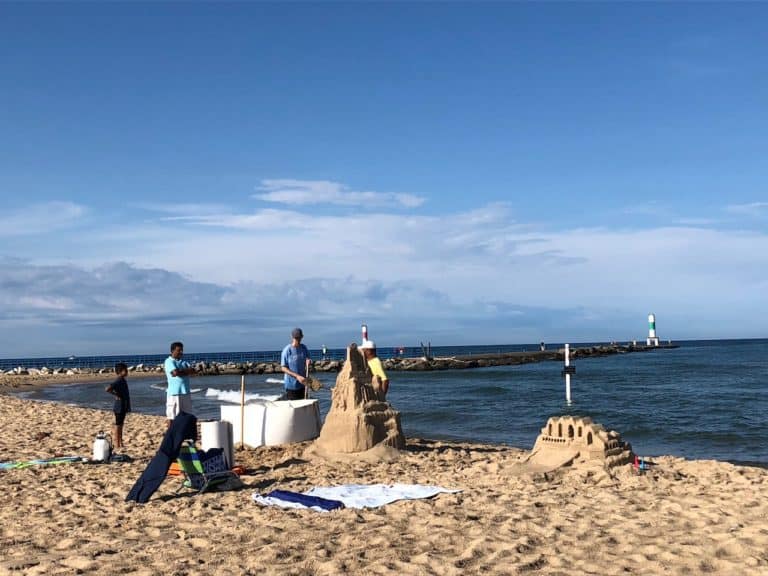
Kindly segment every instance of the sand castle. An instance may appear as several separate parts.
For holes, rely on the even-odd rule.
[[[529,459],[531,463],[549,467],[555,467],[583,463],[602,464],[605,469],[631,463],[634,457],[629,443],[622,441],[618,432],[605,430],[603,426],[592,421],[589,417],[561,416],[549,418],[537,439]]]
[[[347,358],[337,378],[335,387],[332,392],[332,405],[314,447],[325,453],[356,453],[368,451],[379,446],[401,449],[405,447],[405,440],[400,421],[400,413],[394,410],[385,400],[378,377],[372,375],[363,356],[354,343],[347,348]]]

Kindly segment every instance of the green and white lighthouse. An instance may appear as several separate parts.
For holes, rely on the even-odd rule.
[[[648,322],[649,328],[648,337],[646,342],[648,346],[659,346],[659,340],[656,334],[655,316],[652,312],[648,316]]]

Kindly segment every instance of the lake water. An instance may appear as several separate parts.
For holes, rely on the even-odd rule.
[[[638,454],[648,456],[671,454],[688,458],[725,460],[768,466],[768,340],[683,341],[680,348],[575,360],[577,372],[572,381],[572,405],[566,405],[561,363],[555,362],[465,370],[425,372],[390,372],[389,402],[400,412],[405,436],[505,444],[530,449],[548,417],[563,414],[586,415],[607,428],[617,430]],[[22,393],[27,397],[111,410],[112,401],[102,384],[56,385]],[[203,419],[218,419],[220,402],[204,397],[205,388],[240,391],[240,376],[218,376],[193,379],[193,386],[204,390],[192,396],[197,416]],[[163,379],[129,379],[134,412],[164,414],[165,393],[150,386],[164,383]],[[247,393],[280,394],[282,385],[265,382],[270,375],[247,375],[246,382]],[[323,417],[330,407],[330,393],[327,388],[314,394],[319,400]],[[330,387],[335,382],[336,373],[322,373],[316,376]],[[126,427],[130,435],[130,415]]]

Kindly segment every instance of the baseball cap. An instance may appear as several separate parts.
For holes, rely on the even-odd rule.
[[[373,340],[365,340],[360,347],[360,349],[376,349],[376,346]]]
[[[291,334],[292,338],[299,339],[303,338],[303,333],[301,329],[299,328],[294,328]]]

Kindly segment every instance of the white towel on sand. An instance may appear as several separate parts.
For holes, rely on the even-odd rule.
[[[461,489],[450,489],[438,486],[407,484],[375,484],[369,485],[351,484],[329,487],[316,487],[302,493],[309,496],[315,496],[331,500],[342,501],[347,508],[373,508],[385,505],[399,500],[418,499],[430,498],[440,493],[459,493]],[[299,503],[285,501],[278,498],[266,497],[254,493],[251,499],[262,505],[274,505],[289,508],[307,508]]]

